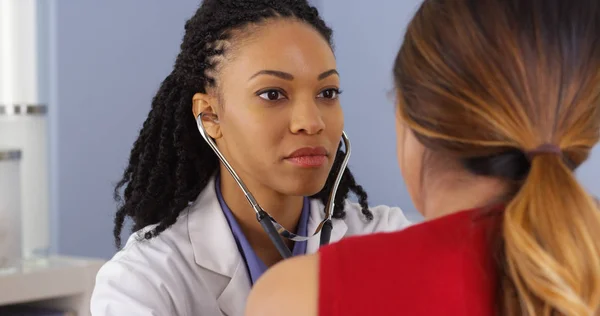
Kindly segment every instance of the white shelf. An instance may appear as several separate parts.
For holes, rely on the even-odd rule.
[[[101,260],[69,257],[48,257],[24,261],[7,269],[0,269],[0,306],[27,303],[36,305],[70,310],[75,312],[79,316],[90,316],[89,307],[90,298],[94,287],[96,273],[105,261]]]

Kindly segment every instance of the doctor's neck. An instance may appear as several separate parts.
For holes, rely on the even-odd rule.
[[[281,257],[274,246],[259,222],[257,221],[255,212],[248,202],[244,194],[228,171],[221,165],[220,176],[220,189],[225,202],[243,231],[250,244],[256,251],[258,256],[269,266],[279,261]],[[296,231],[297,226],[302,212],[304,197],[300,196],[291,196],[282,194],[255,181],[246,177],[244,182],[262,208],[266,211],[280,224],[290,231]],[[287,245],[291,248],[294,243],[284,238]]]

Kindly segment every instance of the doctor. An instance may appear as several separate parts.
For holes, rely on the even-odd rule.
[[[195,119],[201,113],[210,113],[214,119],[204,121],[204,128],[262,207],[285,228],[300,235],[311,235],[324,217],[324,208],[343,157],[338,148],[343,131],[343,115],[339,100],[340,80],[331,46],[331,31],[306,1],[290,0],[205,0],[197,12],[186,24],[186,32],[172,73],[165,79],[152,103],[152,108],[133,147],[128,165],[116,190],[123,200],[116,214],[114,234],[118,246],[124,221],[128,216],[133,222],[135,232],[120,251],[98,273],[91,305],[92,315],[188,315],[241,315],[252,284],[271,266],[280,261],[282,257],[256,219],[256,215],[237,184],[199,134]],[[409,224],[400,209],[383,206],[368,208],[366,194],[346,169],[337,195],[330,243],[347,236],[402,229]],[[295,242],[285,240],[293,255],[317,252],[319,245],[319,235],[307,241]],[[360,204],[345,201],[350,190],[358,196]]]

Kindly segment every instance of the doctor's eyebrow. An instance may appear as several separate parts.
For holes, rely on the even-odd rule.
[[[275,70],[261,70],[256,73],[249,78],[249,80],[251,80],[256,77],[262,75],[268,75],[277,77],[286,80],[290,81],[294,80],[294,76],[291,74],[286,72]],[[335,69],[330,69],[320,74],[317,78],[318,80],[322,80],[332,75],[339,75],[338,71]]]
[[[339,74],[337,70],[335,69],[331,69],[329,70],[324,72],[318,76],[318,80],[322,80],[332,75],[336,75],[339,76]]]

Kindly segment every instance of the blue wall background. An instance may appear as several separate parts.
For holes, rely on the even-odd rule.
[[[154,0],[123,1],[119,0],[59,0],[54,2],[53,14],[55,50],[54,78],[55,82],[50,114],[52,155],[53,237],[53,249],[62,254],[110,258],[115,250],[112,237],[113,217],[116,206],[112,199],[113,185],[119,178],[128,158],[128,153],[149,110],[151,100],[160,83],[170,72],[182,38],[184,21],[194,13],[199,1],[185,0],[172,1]]]
[[[165,1],[161,0],[126,1],[118,0],[53,0],[46,6],[50,15],[50,122],[52,213],[52,250],[62,254],[110,258],[115,250],[112,240],[112,219],[116,208],[112,198],[112,189],[125,165],[130,148],[149,109],[151,99],[160,83],[170,71],[179,48],[185,20],[193,14],[200,3],[196,0]],[[348,0],[316,0],[325,19],[335,30],[336,53],[344,91],[343,100],[347,131],[353,142],[353,155],[350,165],[360,182],[368,190],[372,204],[400,205],[412,220],[420,220],[414,209],[406,192],[396,163],[394,129],[391,67],[406,25],[421,0],[378,0],[376,6],[370,1]],[[596,148],[593,159],[579,171],[581,179],[595,194],[600,195],[600,149]]]

